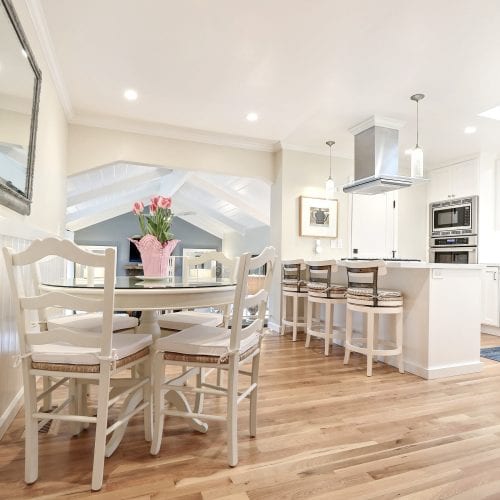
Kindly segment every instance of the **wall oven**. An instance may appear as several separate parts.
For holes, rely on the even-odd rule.
[[[464,264],[473,264],[477,263],[477,236],[463,236],[465,237],[441,238],[431,238],[431,246],[429,252],[430,262],[435,263]]]
[[[471,235],[477,235],[478,213],[478,196],[465,197],[465,198],[446,200],[430,204],[430,234],[431,238],[440,236]]]

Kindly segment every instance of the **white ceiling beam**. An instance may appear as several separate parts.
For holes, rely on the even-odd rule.
[[[109,195],[110,191],[116,192],[122,190],[133,190],[137,191],[139,188],[143,188],[145,183],[150,183],[153,181],[157,181],[165,177],[173,176],[175,174],[166,174],[155,168],[150,171],[142,174],[124,178],[121,180],[93,189],[76,194],[68,198],[67,206],[71,206],[104,196]]]
[[[191,215],[176,215],[176,217],[195,226],[204,231],[215,236],[220,239],[223,239],[224,233],[224,229],[221,224],[204,215],[196,214]],[[189,212],[189,207],[184,205],[176,200],[175,203],[175,208],[174,212],[182,213],[183,212]]]
[[[171,197],[175,195],[178,191],[188,180],[192,174],[190,171],[176,170],[169,175],[164,177],[161,181],[160,185],[159,194],[166,197]]]
[[[134,201],[141,201],[145,204],[149,203],[151,195],[149,190],[139,193],[131,193],[125,197],[115,199],[108,203],[94,206],[91,210],[77,212],[66,218],[66,229],[72,231],[76,231],[118,216],[131,211]]]
[[[194,187],[199,188],[220,199],[222,199],[239,209],[258,221],[266,225],[270,225],[270,214],[259,210],[258,207],[244,199],[241,194],[234,190],[219,186],[213,182],[201,177],[198,175],[193,175],[189,181]]]
[[[231,230],[236,232],[242,235],[244,235],[246,227],[242,225],[213,208],[205,204],[201,203],[190,195],[186,194],[185,190],[178,193],[181,198],[183,205],[187,205],[191,209],[209,216],[227,227]]]

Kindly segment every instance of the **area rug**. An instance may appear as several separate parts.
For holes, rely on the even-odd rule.
[[[492,347],[490,348],[484,348],[480,350],[480,356],[484,358],[490,359],[495,361],[500,362],[500,347]]]

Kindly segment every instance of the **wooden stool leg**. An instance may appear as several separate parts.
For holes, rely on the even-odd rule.
[[[397,347],[401,349],[401,353],[398,356],[398,367],[400,373],[404,373],[404,369],[403,352],[402,350],[403,346],[403,312],[396,314],[396,339]]]
[[[332,308],[331,304],[327,303],[325,305],[325,344],[324,348],[325,356],[329,356],[329,350],[331,338],[332,330]]]
[[[344,364],[348,364],[350,357],[350,351],[349,346],[352,342],[352,310],[346,305],[346,330],[345,347]]]
[[[298,296],[294,294],[293,299],[293,304],[292,319],[293,323],[292,328],[292,340],[294,343],[297,339],[297,334],[298,312]]]
[[[374,335],[374,326],[375,314],[370,311],[367,315],[367,376],[372,376],[373,353]]]
[[[284,320],[286,320],[286,309],[287,299],[286,295],[282,295],[282,320],[281,331],[281,335],[284,335],[286,330],[286,325],[284,324]]]
[[[311,335],[310,334],[310,329],[312,329],[313,316],[314,306],[314,302],[310,302],[308,305],[307,309],[306,332],[306,340],[305,347],[308,348],[310,344]]]

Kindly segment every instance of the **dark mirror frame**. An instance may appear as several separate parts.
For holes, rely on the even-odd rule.
[[[10,0],[1,0],[2,4],[19,40],[21,47],[27,52],[27,57],[34,74],[34,82],[29,145],[27,160],[27,168],[25,190],[24,192],[6,184],[0,183],[0,204],[8,207],[15,211],[24,215],[29,215],[31,210],[32,195],[33,187],[33,177],[35,157],[37,125],[42,76],[41,72],[37,65],[33,54],[19,20],[12,4]]]

